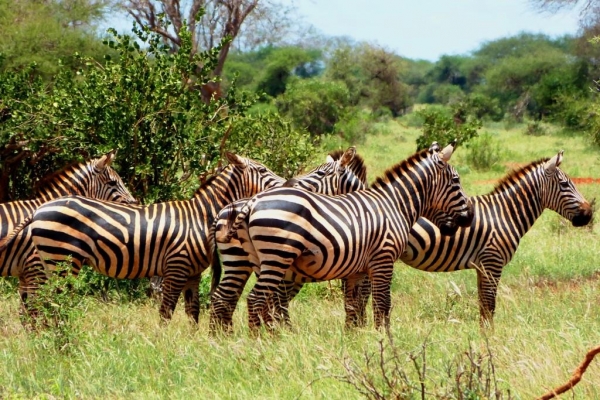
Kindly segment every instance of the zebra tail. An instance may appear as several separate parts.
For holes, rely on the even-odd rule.
[[[220,256],[216,242],[214,229],[214,225],[213,223],[212,230],[209,234],[213,257],[212,256],[211,269],[212,275],[211,279],[211,283],[210,296],[212,296],[220,282],[222,271],[222,267],[221,263]]]
[[[32,222],[33,215],[29,215],[20,223],[16,226],[10,234],[0,240],[0,252],[4,251],[21,231]]]
[[[226,243],[230,242],[233,237],[236,236],[238,230],[243,223],[250,212],[253,206],[257,201],[256,197],[251,198],[253,199],[248,200],[236,216],[235,207],[233,207],[228,217],[227,224],[227,230],[226,234],[216,235],[216,241],[220,243]]]

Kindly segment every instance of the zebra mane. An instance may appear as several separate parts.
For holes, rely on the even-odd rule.
[[[519,168],[514,169],[505,176],[496,184],[494,188],[490,194],[495,194],[500,193],[514,186],[514,184],[518,182],[526,175],[530,172],[536,169],[539,165],[547,162],[550,158],[543,158],[527,165]]]
[[[351,161],[348,165],[348,167],[359,179],[363,183],[367,184],[367,169],[363,157],[356,153]],[[345,152],[344,150],[338,149],[330,152],[328,154],[332,159],[336,161],[340,159]]]
[[[74,171],[80,168],[87,163],[79,162],[75,161],[70,164],[68,164],[62,168],[46,175],[34,184],[34,193],[39,194],[43,193],[56,179],[56,177],[68,171]]]
[[[428,158],[430,154],[428,148],[414,154],[406,159],[387,169],[382,176],[376,178],[375,182],[371,186],[381,185],[385,185],[389,182],[391,182],[395,179],[393,175],[401,175],[408,170],[413,166],[417,164],[424,159]]]

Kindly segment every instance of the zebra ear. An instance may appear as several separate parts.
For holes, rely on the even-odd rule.
[[[454,150],[454,148],[456,144],[456,139],[455,139],[447,146],[440,152],[440,157],[443,161],[447,163],[450,159]]]
[[[239,168],[246,168],[247,164],[246,159],[235,154],[231,152],[226,152],[226,156],[229,162]]]
[[[430,153],[438,152],[440,151],[440,147],[437,141],[434,141],[430,147],[429,150]]]
[[[340,162],[340,167],[347,167],[353,159],[356,153],[356,149],[353,145],[352,147],[348,148],[344,154],[343,154],[341,159]]]
[[[114,149],[104,155],[99,159],[98,160],[96,164],[96,168],[100,170],[103,170],[110,166],[113,161],[116,157],[117,149]]]
[[[562,161],[564,150],[562,150],[558,152],[558,154],[547,161],[544,167],[545,167],[546,171],[553,173],[555,172],[556,167],[558,167]]]

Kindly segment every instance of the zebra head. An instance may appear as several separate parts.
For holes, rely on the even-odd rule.
[[[429,214],[438,215],[432,220],[439,227],[441,232],[446,235],[453,234],[460,227],[466,227],[471,225],[474,215],[474,209],[473,205],[464,191],[460,182],[460,178],[455,168],[448,164],[454,150],[457,141],[455,140],[442,150],[435,141],[429,149],[439,172],[433,185],[432,202],[429,208],[425,210],[425,214]]]
[[[88,185],[84,185],[85,189],[82,195],[88,197],[122,203],[133,204],[139,203],[131,194],[126,187],[121,178],[114,169],[110,166],[116,156],[117,150],[115,149],[97,159],[92,160],[88,164],[90,173]]]
[[[317,167],[308,173],[288,180],[283,186],[300,188],[308,191],[331,195],[336,195],[364,189],[366,188],[366,183],[359,178],[359,176],[366,176],[366,168],[361,157],[357,155],[355,147],[349,147],[339,158],[335,160],[333,155],[328,155],[325,163]]]
[[[280,186],[285,180],[277,175],[264,165],[248,158],[242,157],[230,152],[226,152],[226,156],[229,162],[231,178],[237,183],[235,199],[252,197],[262,191],[275,186]]]
[[[558,154],[547,161],[543,165],[543,172],[542,182],[545,188],[542,192],[543,193],[542,204],[544,208],[548,208],[558,213],[572,222],[572,225],[578,227],[587,225],[592,220],[593,214],[592,208],[590,204],[578,190],[573,182],[559,167],[562,161],[563,155],[562,149]]]

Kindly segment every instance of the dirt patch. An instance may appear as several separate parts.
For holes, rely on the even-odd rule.
[[[600,271],[596,271],[588,276],[569,279],[559,279],[543,278],[539,278],[534,281],[532,285],[538,288],[547,288],[553,292],[566,291],[564,290],[574,291],[579,290],[583,284],[591,282],[600,281]]]

